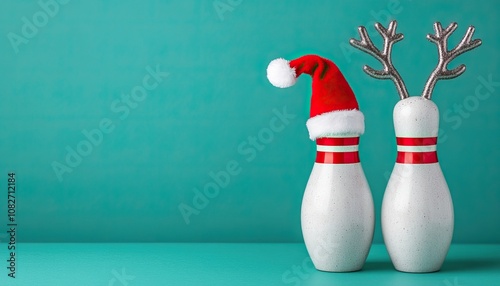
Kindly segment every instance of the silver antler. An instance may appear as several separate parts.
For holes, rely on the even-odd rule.
[[[447,70],[447,65],[455,58],[461,54],[477,47],[482,43],[480,39],[476,39],[471,41],[475,28],[470,26],[460,43],[456,47],[449,51],[447,49],[447,42],[448,38],[457,28],[457,23],[453,22],[443,31],[440,21],[434,24],[435,35],[428,34],[426,39],[436,44],[438,48],[439,58],[438,64],[434,71],[431,74],[425,86],[422,96],[426,99],[431,99],[432,92],[436,83],[440,79],[451,79],[459,76],[467,70],[464,64],[463,64],[451,70]]]
[[[395,84],[401,99],[404,99],[408,97],[408,92],[402,79],[397,71],[394,67],[391,59],[392,45],[397,42],[403,39],[403,34],[396,34],[397,22],[393,19],[386,30],[380,23],[376,23],[375,27],[384,40],[384,45],[382,51],[376,48],[370,38],[364,26],[360,26],[358,29],[361,41],[354,39],[350,39],[350,44],[355,47],[373,56],[383,64],[383,70],[376,70],[366,65],[363,68],[366,73],[374,78],[383,79],[391,79]]]

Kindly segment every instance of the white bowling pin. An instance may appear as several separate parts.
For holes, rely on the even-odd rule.
[[[396,86],[401,99],[394,109],[394,123],[398,149],[398,156],[384,195],[382,207],[382,229],[384,240],[393,263],[397,270],[408,272],[431,272],[440,270],[451,242],[454,223],[453,205],[449,190],[437,159],[436,148],[439,124],[439,112],[437,106],[430,100],[434,86],[438,80],[455,78],[465,72],[465,64],[448,71],[447,65],[457,56],[481,45],[481,39],[472,40],[474,27],[470,26],[463,38],[455,48],[447,49],[447,39],[457,27],[457,23],[451,23],[445,30],[438,21],[434,25],[435,35],[428,34],[426,38],[437,45],[439,58],[438,64],[428,79],[421,97],[410,97],[401,77],[392,64],[391,53],[393,44],[403,39],[403,34],[396,33],[397,22],[392,20],[387,29],[378,22],[374,26],[385,41],[382,49],[375,48],[364,26],[359,27],[360,40],[351,39],[350,43],[355,47],[372,55],[383,64],[383,70],[375,70],[368,66],[364,67],[365,72],[376,78],[393,80]]]
[[[309,138],[317,142],[317,157],[304,194],[301,212],[301,226],[306,247],[316,268],[323,271],[344,272],[360,270],[366,260],[372,241],[374,229],[374,207],[371,193],[359,160],[358,151],[359,136],[364,133],[364,115],[360,110],[354,93],[336,65],[329,60],[315,55],[306,55],[290,61],[279,59],[273,60],[269,65],[267,71],[268,78],[273,85],[283,88],[292,86],[300,74],[310,74],[313,80],[313,90],[311,100],[310,117],[306,124],[309,132]]]
[[[304,240],[309,254],[316,268],[323,271],[340,272],[356,271],[361,269],[367,257],[372,241],[374,229],[374,208],[372,196],[358,156],[358,147],[359,137],[317,138],[317,157],[304,193],[301,212],[301,223]]]
[[[396,269],[405,272],[429,272],[438,271],[441,267],[448,251],[452,238],[454,222],[453,205],[449,190],[437,159],[436,149],[439,121],[439,112],[437,106],[430,100],[419,97],[410,97],[398,102],[394,109],[394,123],[398,146],[398,154],[396,163],[385,191],[382,207],[382,230],[385,243],[392,261]]]

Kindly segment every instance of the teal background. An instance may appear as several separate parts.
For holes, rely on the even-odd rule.
[[[395,45],[392,58],[412,95],[419,95],[427,78],[437,62],[436,47],[425,39],[425,34],[433,33],[432,24],[439,19],[445,27],[453,20],[460,26],[450,40],[452,47],[462,38],[468,25],[476,25],[475,37],[483,40],[483,46],[459,57],[451,66],[467,64],[467,72],[455,80],[438,82],[433,97],[441,112],[441,133],[438,146],[440,163],[450,188],[455,206],[454,243],[500,243],[499,147],[500,85],[481,89],[491,96],[474,101],[481,77],[500,83],[499,57],[500,37],[498,33],[500,2],[496,1],[331,1],[75,1],[58,5],[59,11],[25,43],[19,45],[17,54],[8,37],[9,32],[22,35],[23,16],[31,21],[36,13],[43,10],[36,1],[3,0],[0,7],[0,180],[4,180],[0,206],[1,223],[6,224],[6,191],[7,172],[16,171],[18,240],[28,242],[301,242],[300,209],[302,196],[315,156],[315,143],[309,140],[305,124],[308,117],[311,79],[302,76],[295,86],[284,91],[268,84],[265,69],[271,60],[278,57],[291,59],[307,53],[315,53],[334,60],[353,88],[366,119],[366,133],[361,137],[360,154],[364,170],[372,190],[377,214],[374,242],[381,243],[380,208],[386,183],[395,161],[396,149],[391,112],[398,99],[392,82],[372,79],[361,71],[364,63],[378,67],[375,59],[348,46],[348,39],[358,36],[355,27],[397,19],[405,40]],[[96,129],[104,118],[111,120],[114,127],[82,162],[59,180],[52,167],[53,162],[65,163],[66,147],[74,148],[86,138],[81,131]],[[113,103],[142,83],[148,66],[170,74],[125,116],[112,110]],[[195,193],[214,181],[210,174],[225,170],[229,162],[234,170],[229,182],[186,222],[178,208],[184,204],[192,206]],[[249,137],[258,136],[284,108],[295,117],[258,148],[250,146]],[[225,4],[228,10],[218,12],[216,7]],[[372,27],[370,33],[380,45]],[[461,111],[459,105],[470,106]]]

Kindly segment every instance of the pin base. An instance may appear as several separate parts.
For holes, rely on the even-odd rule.
[[[430,273],[437,272],[441,270],[441,267],[440,267],[437,269],[428,269],[430,270],[424,269],[417,269],[401,268],[395,267],[395,271],[396,270],[400,272],[409,273],[413,273],[417,274],[422,273]]]
[[[362,270],[362,266],[361,268],[349,269],[324,269],[316,268],[317,270],[322,272],[337,273],[345,273],[361,271]]]

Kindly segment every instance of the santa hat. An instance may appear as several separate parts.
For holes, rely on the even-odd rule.
[[[353,92],[346,80],[336,65],[331,61],[316,55],[306,55],[290,61],[280,58],[271,61],[267,69],[267,76],[270,82],[275,86],[281,88],[289,87],[294,85],[297,79],[303,72],[312,76],[312,92],[310,113],[310,117],[306,124],[311,140],[323,137],[334,136],[358,136],[364,133],[364,118],[363,113],[359,111],[359,107]]]

